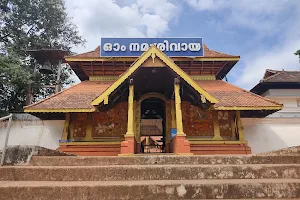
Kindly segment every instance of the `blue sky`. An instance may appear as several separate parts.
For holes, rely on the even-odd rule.
[[[115,1],[109,0],[67,0],[66,3],[68,13],[72,20],[78,27],[79,32],[87,41],[85,47],[74,47],[73,50],[78,53],[89,51],[95,49],[100,43],[100,37],[203,37],[203,41],[211,49],[222,52],[235,55],[240,55],[241,59],[231,72],[229,72],[228,77],[229,82],[246,89],[251,89],[262,77],[265,69],[290,70],[300,70],[300,65],[299,60],[293,53],[300,48],[300,4],[298,0],[177,0],[119,0]]]

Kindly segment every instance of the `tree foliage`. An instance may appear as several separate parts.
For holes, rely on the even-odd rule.
[[[18,111],[22,111],[22,108],[25,104],[26,94],[30,83],[33,87],[34,100],[43,98],[54,92],[53,89],[42,89],[42,85],[54,84],[55,80],[55,75],[46,76],[38,72],[38,68],[34,71],[35,64],[33,59],[26,52],[26,50],[33,49],[61,49],[69,51],[72,46],[81,45],[85,42],[80,36],[75,25],[71,23],[67,15],[63,0],[0,0],[0,80],[0,87],[1,91],[0,96],[0,112]],[[69,78],[71,71],[65,68],[62,72],[61,84],[64,85],[72,82]]]
[[[30,75],[27,71],[22,68],[18,60],[17,61],[14,57],[2,55],[0,53],[0,103],[1,101],[0,113],[4,114],[8,111],[18,111],[22,110],[22,104],[19,103],[26,101],[26,96],[27,92],[24,86],[28,85],[28,81],[30,77]]]
[[[300,48],[299,50],[297,50],[294,54],[299,56],[300,59]]]

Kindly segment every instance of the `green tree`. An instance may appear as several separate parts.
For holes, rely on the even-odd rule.
[[[1,104],[0,111],[0,116],[7,114],[8,109],[10,112],[17,111],[23,110],[22,109],[23,104],[20,104],[20,102],[25,102],[26,98],[27,91],[25,86],[29,83],[30,74],[25,70],[21,66],[18,60],[13,57],[0,54],[0,100]]]
[[[55,75],[43,75],[36,70],[33,74],[34,66],[34,59],[29,56],[25,51],[29,49],[62,49],[70,52],[71,46],[83,45],[85,41],[80,36],[75,25],[71,23],[67,15],[64,2],[63,0],[0,0],[0,79],[0,87],[1,91],[0,98],[0,112],[5,113],[13,111],[20,112],[25,104],[26,94],[30,85],[34,86],[33,89],[34,101],[45,97],[53,93],[54,88],[43,89],[41,86],[55,83]],[[61,78],[61,85],[65,85],[72,82],[69,78],[71,70],[64,67]]]
[[[299,56],[300,59],[300,49],[298,50],[294,53],[294,54],[298,56]]]

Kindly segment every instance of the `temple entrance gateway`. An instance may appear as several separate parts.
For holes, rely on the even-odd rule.
[[[141,132],[140,143],[140,153],[166,153],[165,143],[166,145],[166,106],[164,101],[158,98],[151,97],[146,99],[141,102],[140,128]]]

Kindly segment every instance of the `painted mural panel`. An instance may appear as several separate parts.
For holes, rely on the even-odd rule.
[[[92,133],[92,137],[96,139],[96,138],[115,137],[123,137],[127,130],[127,119],[128,111],[127,106],[128,106],[127,102],[123,102],[125,103],[120,103],[113,108],[105,112],[93,113],[92,114],[92,124],[93,128]]]
[[[234,113],[227,111],[218,111],[218,119],[219,123],[220,131],[221,136],[226,136],[231,137],[232,135],[231,124],[231,120],[233,116],[232,114]]]
[[[191,105],[189,102],[182,102],[182,108],[183,128],[185,133],[189,136],[212,136],[212,138],[214,134],[213,127],[212,113],[211,111],[202,109],[202,108]]]
[[[87,120],[87,113],[73,113],[71,116],[71,125],[73,133],[73,138],[76,139],[82,139],[86,136]]]

